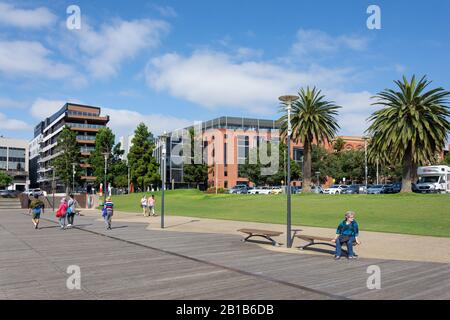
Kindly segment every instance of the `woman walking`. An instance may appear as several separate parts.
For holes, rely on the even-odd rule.
[[[143,210],[143,216],[146,217],[147,215],[147,199],[145,195],[143,195],[143,197],[141,199],[141,206]]]
[[[104,209],[104,218],[107,228],[107,230],[111,230],[111,224],[113,213],[113,209],[114,205],[112,201],[110,196],[109,196],[104,204],[103,211]]]
[[[65,223],[67,211],[67,207],[68,208],[66,199],[63,197],[61,200],[59,207],[56,213],[56,218],[57,216],[60,226],[61,230],[65,229]]]
[[[32,220],[35,229],[38,229],[39,222],[41,213],[44,213],[44,203],[39,199],[38,195],[34,195],[34,199],[33,200],[29,206],[29,213],[32,213]]]
[[[67,217],[67,223],[68,221],[67,227],[69,228],[73,226],[74,221],[74,217],[76,213],[76,207],[78,203],[77,202],[74,198],[74,194],[70,194],[70,198],[68,202]]]
[[[151,216],[156,216],[155,211],[155,197],[154,195],[150,195],[152,196],[148,198],[148,210],[149,216],[151,213]]]

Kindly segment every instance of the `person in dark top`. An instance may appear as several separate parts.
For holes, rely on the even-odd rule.
[[[39,199],[38,195],[35,195],[29,206],[29,211],[32,215],[32,221],[34,225],[35,229],[38,229],[39,222],[41,213],[44,213],[44,202]]]
[[[355,214],[353,211],[347,211],[345,215],[345,220],[341,222],[337,228],[335,238],[331,241],[336,243],[335,260],[339,260],[341,256],[341,247],[343,243],[346,243],[348,253],[347,258],[350,259],[354,259],[355,257],[353,251],[353,242],[360,244],[359,237],[358,239],[359,233],[359,228],[358,224],[354,218]]]

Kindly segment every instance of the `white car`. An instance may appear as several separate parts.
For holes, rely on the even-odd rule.
[[[256,187],[251,189],[247,192],[250,194],[271,194],[272,188],[268,187]]]
[[[334,185],[329,188],[323,190],[323,193],[326,194],[339,194],[343,193],[343,189],[344,190],[348,187],[344,185]]]
[[[282,194],[283,192],[283,188],[281,187],[272,187],[271,190],[271,194]]]

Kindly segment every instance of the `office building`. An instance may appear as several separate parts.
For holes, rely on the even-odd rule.
[[[29,166],[28,162],[29,158],[28,152],[28,142],[24,140],[10,138],[0,137],[0,170],[13,178],[13,181],[11,185],[6,188],[13,190],[25,191],[27,189],[29,182]]]
[[[93,183],[97,178],[93,175],[91,166],[87,162],[90,153],[95,149],[95,142],[96,134],[100,129],[105,127],[109,121],[109,116],[101,116],[101,108],[92,106],[70,103],[66,103],[61,109],[51,116],[42,121],[35,127],[34,136],[30,143],[30,147],[33,146],[33,171],[32,176],[36,175],[36,182],[40,188],[49,192],[52,190],[52,181],[55,181],[57,192],[61,192],[65,190],[65,186],[63,184],[53,172],[52,162],[60,153],[57,147],[57,142],[59,135],[65,126],[76,132],[76,138],[79,145],[82,159],[80,166],[83,172],[81,176],[81,182],[82,186],[85,190],[89,191]],[[35,146],[39,142],[39,153],[36,152]],[[34,166],[35,161],[37,165],[35,170]]]
[[[161,137],[156,140],[156,147],[153,154],[161,165],[162,144],[166,143],[166,183],[168,187],[172,185],[176,187],[187,187],[183,177],[185,160],[182,154],[183,144],[190,143],[187,139],[183,139],[183,133],[190,129],[195,129],[196,139],[201,139],[201,148],[203,155],[203,163],[208,164],[208,186],[216,186],[226,188],[230,188],[238,184],[250,184],[247,178],[242,177],[240,173],[243,165],[249,157],[250,150],[259,148],[263,142],[278,142],[280,138],[280,125],[276,120],[260,119],[224,116],[197,124],[193,126],[168,133],[165,142]],[[345,141],[344,150],[359,150],[364,149],[364,140],[360,137],[342,136]],[[291,142],[291,159],[303,166],[303,144]],[[333,150],[333,142],[324,142],[323,147],[330,152]],[[301,181],[293,181],[293,185],[300,185]],[[163,172],[162,166],[160,172],[161,176]]]

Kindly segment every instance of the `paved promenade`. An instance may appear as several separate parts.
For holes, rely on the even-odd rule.
[[[69,230],[59,230],[51,213],[44,214],[39,230],[33,230],[30,216],[26,215],[24,210],[0,210],[0,299],[450,299],[450,265],[446,263],[362,258],[356,261],[333,261],[330,256],[311,254],[294,254],[269,250],[252,243],[242,243],[240,235],[209,233],[202,233],[149,229],[147,223],[116,220],[113,224],[113,230],[106,231],[102,222],[95,216],[88,215],[76,218],[77,227]],[[66,286],[67,275],[66,270],[69,265],[78,265],[81,270],[81,290],[69,290]],[[367,289],[367,266],[376,265],[381,268],[381,290],[371,290]]]

